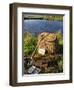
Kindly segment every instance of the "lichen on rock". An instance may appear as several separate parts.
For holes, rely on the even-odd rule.
[[[43,49],[44,52],[44,50],[48,52],[48,54],[51,54],[56,52],[56,51],[57,37],[55,33],[42,32],[44,33],[39,34],[38,39],[38,44],[37,42],[38,46],[38,53],[40,54],[42,53],[39,53],[40,49]],[[43,56],[43,51],[42,54]]]

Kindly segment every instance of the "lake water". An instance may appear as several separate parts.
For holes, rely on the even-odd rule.
[[[49,32],[54,32],[61,31],[62,34],[63,32],[63,22],[61,21],[54,21],[42,20],[38,20],[34,19],[32,20],[24,20],[24,28],[23,32],[26,32],[27,31],[34,34],[34,33],[39,34],[37,33],[46,32],[44,31],[51,33]]]

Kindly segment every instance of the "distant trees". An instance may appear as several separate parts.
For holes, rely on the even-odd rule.
[[[31,19],[29,20],[33,19],[37,19],[44,20],[57,21],[63,21],[63,16],[57,15],[44,15],[42,16],[34,16],[24,17],[24,19]]]

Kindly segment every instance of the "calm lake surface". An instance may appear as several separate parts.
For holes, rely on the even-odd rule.
[[[63,32],[63,22],[61,21],[54,21],[42,20],[38,20],[34,19],[32,20],[24,20],[24,27],[23,32],[26,32],[27,31],[34,34],[36,34],[34,33],[38,34],[42,32],[46,32],[44,31],[48,32],[52,32],[61,31],[62,34]]]

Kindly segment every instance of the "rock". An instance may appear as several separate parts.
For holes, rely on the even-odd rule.
[[[46,51],[47,51],[49,55],[56,52],[56,48],[57,44],[56,46],[57,42],[57,37],[55,33],[52,33],[44,32],[40,34],[39,33],[38,40],[38,44],[37,42],[38,46],[38,53],[42,55],[44,55]]]
[[[31,66],[28,70],[28,73],[30,74],[37,68],[35,66]]]
[[[36,68],[33,72],[33,74],[37,74],[40,73],[41,69],[40,68]]]
[[[33,66],[29,68],[28,71],[29,74],[38,74],[41,70],[42,69],[35,67],[37,66]]]

